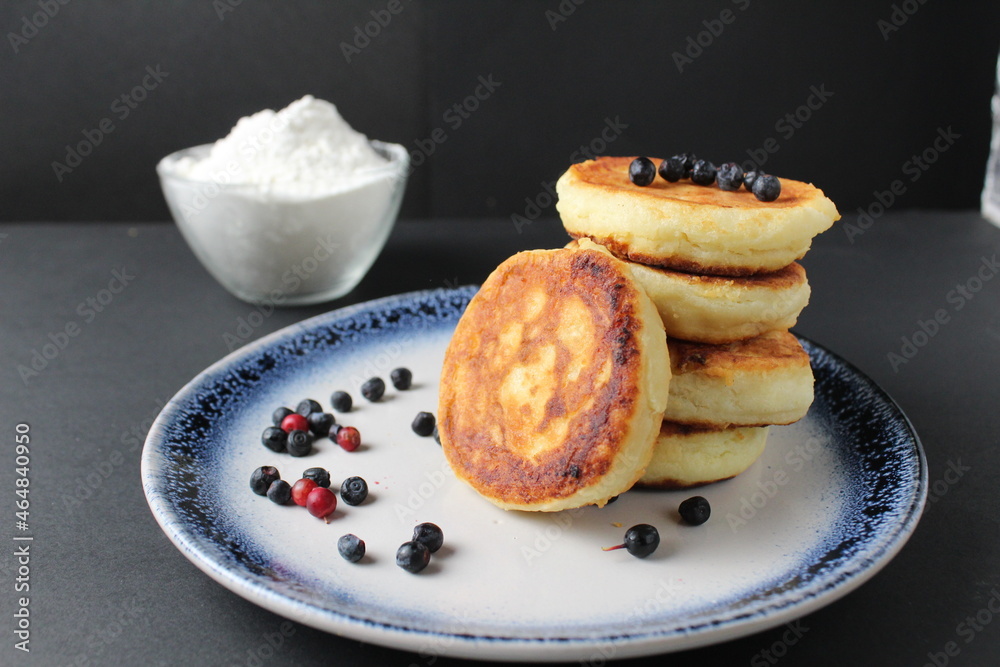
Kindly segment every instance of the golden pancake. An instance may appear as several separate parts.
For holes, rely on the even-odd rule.
[[[592,504],[602,505],[634,484],[648,464],[666,405],[670,372],[665,333],[655,306],[635,282],[627,265],[607,254],[591,250],[527,250],[508,259],[489,276],[463,313],[446,352],[439,389],[438,427],[444,454],[456,475],[503,509],[554,511]]]
[[[781,179],[781,196],[773,202],[762,202],[743,188],[735,192],[725,191],[715,185],[699,186],[686,179],[671,184],[658,176],[650,186],[640,187],[629,181],[628,170],[633,157],[603,157],[571,166],[557,181],[557,208],[567,232],[574,238],[588,237],[606,247],[619,257],[644,264],[706,274],[739,276],[776,271],[800,258],[808,251],[813,237],[829,228],[840,216],[832,202],[814,185],[789,179]]]
[[[813,399],[813,378],[808,355],[793,334],[786,331],[774,331],[743,341],[718,345],[691,342],[674,339],[670,340],[671,377],[669,383],[670,396],[665,419],[682,423],[720,428],[731,425],[754,426],[791,423],[805,416]]]
[[[796,323],[798,315],[808,302],[810,290],[805,271],[797,262],[773,272],[744,277],[730,277],[694,274],[629,262],[633,275],[653,301],[661,315],[667,335],[672,338],[711,343],[724,343],[750,338],[770,330],[786,330]],[[586,237],[570,242],[568,246],[608,251]]]
[[[654,449],[654,454],[638,485],[643,487],[665,489],[682,489],[708,484],[737,476],[751,466],[760,456],[765,448],[769,427],[733,427],[720,429],[688,426],[668,421],[664,421]]]

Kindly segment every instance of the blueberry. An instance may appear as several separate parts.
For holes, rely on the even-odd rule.
[[[647,186],[652,183],[656,175],[656,168],[653,162],[645,157],[637,157],[631,163],[629,169],[629,177],[632,183],[638,186]]]
[[[327,488],[331,485],[330,477],[330,473],[325,469],[321,467],[312,467],[305,470],[302,474],[302,478],[313,480],[319,487]]]
[[[685,174],[684,160],[679,155],[663,160],[658,169],[658,174],[668,182],[676,182],[683,178]]]
[[[364,398],[373,402],[380,400],[384,394],[385,388],[385,383],[380,377],[373,377],[365,382],[361,388],[361,392]]]
[[[744,175],[742,167],[738,164],[734,162],[727,162],[720,166],[717,173],[717,181],[720,188],[727,191],[738,191],[743,183]]]
[[[332,427],[336,422],[335,416],[330,413],[312,412],[307,418],[310,431],[317,437],[327,437]]]
[[[413,540],[426,546],[431,553],[438,551],[441,547],[443,543],[443,533],[440,527],[433,523],[424,522],[415,526],[413,533]]]
[[[412,430],[418,435],[426,437],[432,434],[436,425],[436,421],[434,415],[428,412],[418,412],[411,425]]]
[[[654,552],[659,545],[660,539],[657,529],[649,524],[640,524],[630,528],[626,531],[624,541],[625,547],[631,555],[641,558],[644,558]]]
[[[716,169],[713,163],[706,160],[698,160],[694,165],[691,176],[691,181],[697,184],[707,186],[715,182],[716,176]]]
[[[272,421],[275,426],[280,426],[284,418],[293,413],[293,411],[286,407],[278,407],[272,414]]]
[[[435,425],[432,436],[439,446],[440,444],[441,446],[441,442],[439,430],[437,425]]]
[[[338,539],[338,551],[343,558],[350,562],[357,562],[365,555],[366,549],[365,542],[353,534],[345,534]]]
[[[291,500],[291,487],[286,481],[278,479],[271,483],[267,490],[267,497],[277,504],[285,505]]]
[[[343,427],[341,424],[335,423],[331,426],[328,436],[330,439],[336,441],[337,436],[340,431]]]
[[[394,387],[398,390],[409,390],[412,384],[412,373],[409,369],[402,367],[391,370],[391,381]]]
[[[345,503],[352,506],[356,506],[364,502],[368,495],[368,486],[366,482],[362,477],[354,476],[344,480],[341,486],[341,497]]]
[[[417,573],[424,569],[429,563],[431,554],[429,550],[424,544],[414,541],[410,541],[402,544],[397,551],[396,556],[396,564],[405,570],[412,573]]]
[[[697,161],[697,157],[692,153],[682,153],[673,156],[674,159],[678,159],[683,163],[684,169],[683,178],[690,178],[695,164]]]
[[[756,198],[763,202],[770,202],[775,200],[780,196],[781,190],[781,185],[780,181],[776,176],[761,174],[755,180],[753,187],[753,193]]]
[[[682,519],[687,523],[693,525],[700,525],[704,523],[709,519],[711,512],[711,508],[707,499],[701,496],[695,496],[682,502],[679,507],[679,513]]]
[[[264,496],[272,482],[281,478],[277,469],[272,466],[262,466],[254,470],[250,479],[250,486],[253,492],[258,495]]]
[[[265,428],[261,437],[262,443],[269,449],[275,452],[282,452],[286,451],[287,443],[287,433],[282,429],[275,426]]]
[[[292,430],[288,435],[287,449],[289,454],[295,457],[300,457],[308,455],[312,449],[312,437],[308,432],[297,430]]]
[[[353,403],[351,395],[346,392],[337,390],[331,395],[331,404],[334,410],[343,413],[350,412]]]
[[[744,186],[748,192],[752,190],[754,183],[760,172],[753,170],[744,172]]]
[[[312,399],[303,399],[297,406],[295,411],[304,417],[306,417],[315,412],[322,412],[322,407],[318,402]]]

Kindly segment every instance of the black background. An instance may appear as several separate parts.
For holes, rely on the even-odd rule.
[[[525,200],[535,199],[604,128],[606,118],[628,125],[603,153],[662,156],[688,149],[716,161],[744,160],[773,136],[779,149],[764,166],[775,174],[815,182],[847,213],[869,205],[898,178],[906,184],[900,207],[978,208],[990,132],[989,104],[996,64],[1000,2],[809,2],[750,0],[703,2],[482,2],[401,0],[402,11],[391,16],[385,2],[286,2],[183,0],[167,3],[69,2],[49,19],[36,1],[2,3],[0,58],[0,220],[168,220],[153,168],[159,158],[177,149],[221,138],[240,116],[265,108],[281,108],[307,92],[334,102],[351,125],[375,138],[402,143],[413,152],[438,127],[448,136],[411,176],[402,217],[507,217],[534,212]],[[116,126],[73,171],[57,179],[52,166],[106,117]],[[950,128],[961,137],[915,182],[903,166],[912,156],[932,146],[940,128]],[[169,74],[124,120],[110,110],[114,100],[141,83],[149,65]],[[481,75],[501,84],[457,129],[445,117],[447,110],[473,93]],[[813,85],[833,94],[793,135],[775,124],[807,102]],[[374,37],[349,59],[343,51],[366,27]],[[679,72],[674,53],[696,55]],[[717,21],[724,9],[733,13],[728,26]],[[25,32],[25,18],[43,27]]]

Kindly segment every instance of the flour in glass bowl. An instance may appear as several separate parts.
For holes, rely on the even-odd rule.
[[[386,166],[387,161],[373,149],[365,135],[353,129],[341,116],[333,104],[307,95],[279,111],[268,109],[240,119],[226,137],[214,143],[204,158],[183,158],[176,165],[178,175],[194,180],[226,180],[260,187],[262,193],[310,197],[357,183],[365,170]]]
[[[188,244],[212,275],[235,295],[247,301],[292,304],[316,303],[343,295],[357,284],[377,257],[391,230],[401,201],[410,159],[404,146],[370,140],[349,126],[333,104],[307,95],[279,111],[265,110],[239,120],[227,136],[214,143],[183,150],[163,158],[157,168],[171,212]]]

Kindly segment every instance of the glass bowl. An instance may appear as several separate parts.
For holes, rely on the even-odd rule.
[[[178,163],[187,158],[202,159],[211,149],[211,145],[194,146],[165,156],[156,166],[161,186],[174,220],[191,249],[212,276],[236,297],[255,304],[296,305],[319,303],[343,296],[359,283],[380,253],[397,218],[408,174],[409,156],[404,146],[372,140],[370,145],[388,161],[385,165],[358,170],[318,192],[312,186],[283,184],[271,186],[233,182],[234,171],[220,170],[209,180],[193,180],[178,174]]]

